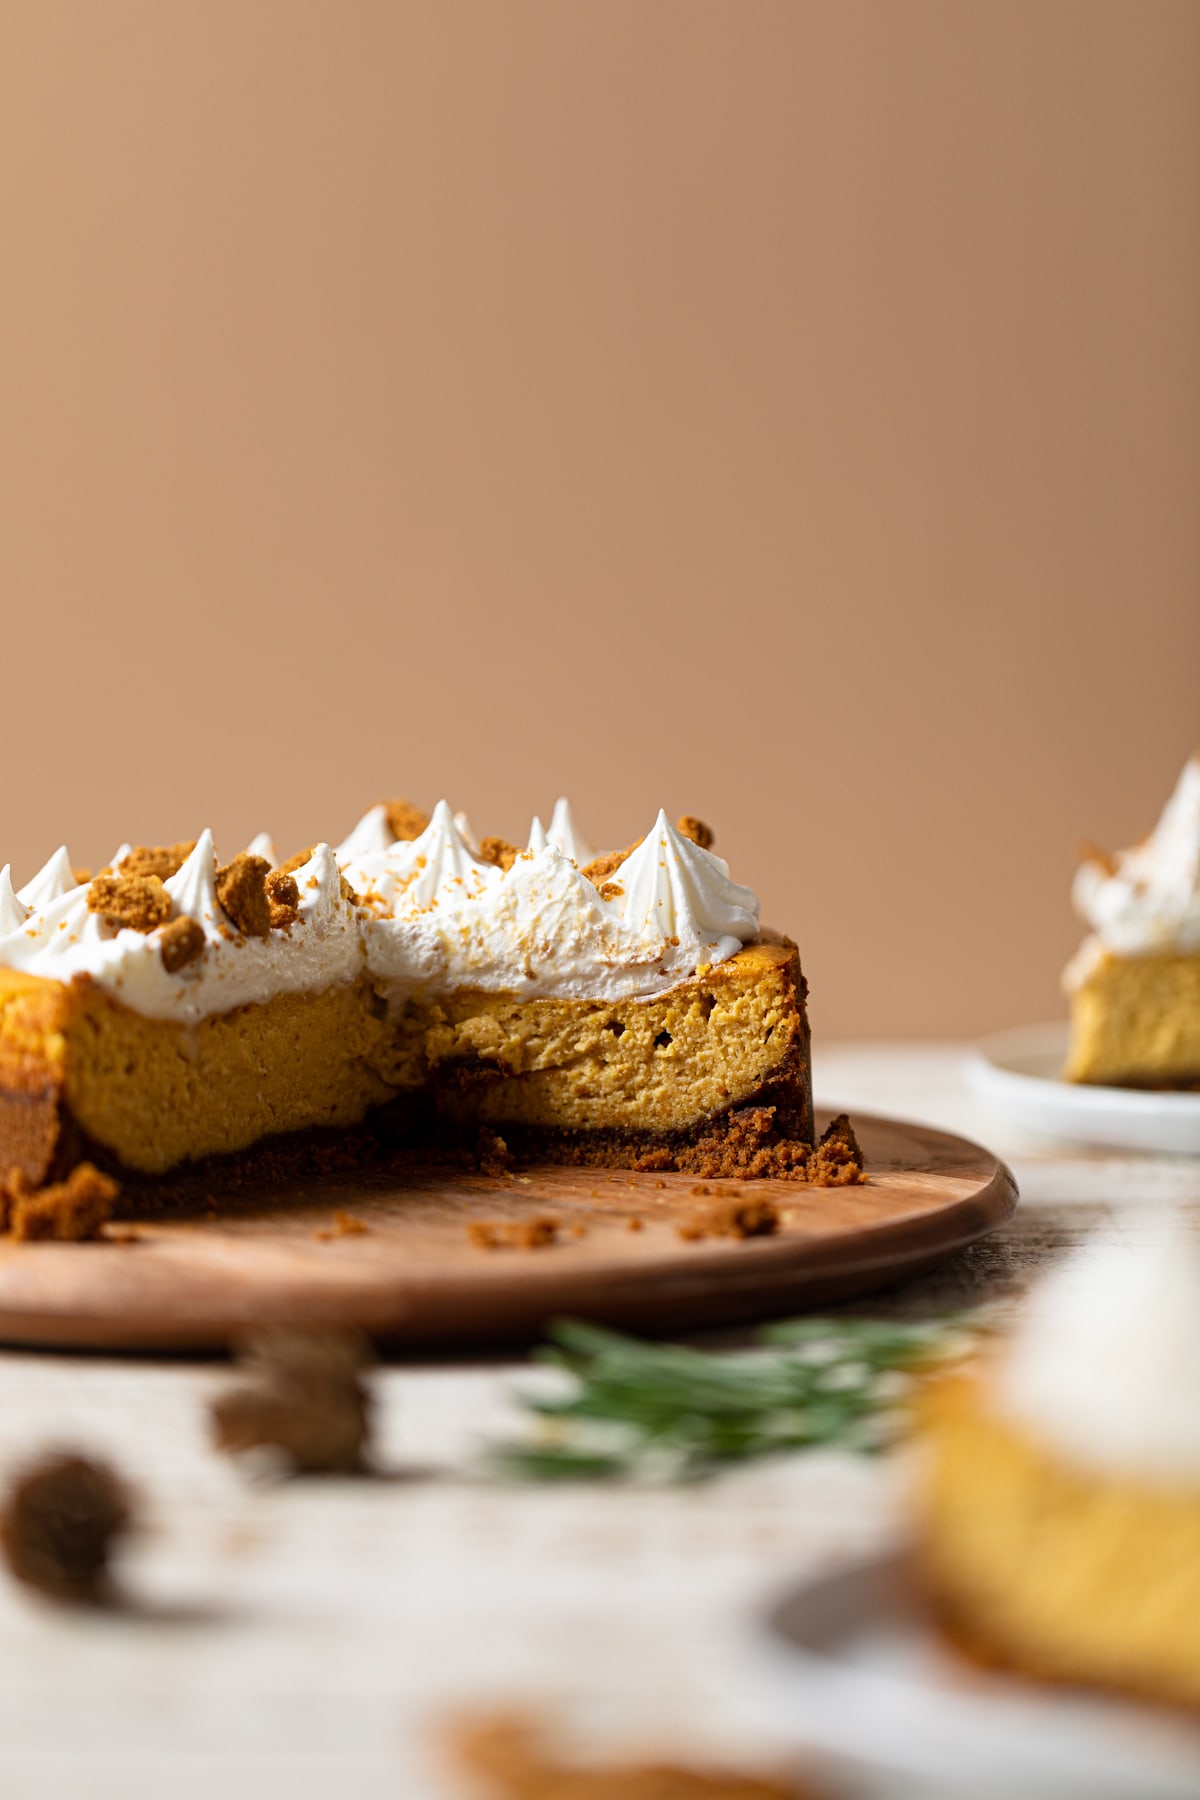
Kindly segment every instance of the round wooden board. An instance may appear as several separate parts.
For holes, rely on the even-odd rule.
[[[16,1345],[109,1350],[218,1350],[250,1326],[293,1324],[357,1327],[390,1346],[417,1350],[464,1348],[532,1340],[556,1316],[576,1316],[647,1334],[725,1326],[850,1298],[924,1271],[1003,1222],[1017,1203],[1016,1183],[1003,1163],[976,1144],[928,1128],[861,1115],[854,1119],[871,1178],[861,1187],[815,1188],[779,1181],[698,1183],[694,1177],[538,1165],[504,1177],[450,1173],[443,1167],[325,1175],[224,1204],[219,1213],[178,1215],[111,1228],[109,1240],[93,1243],[0,1244],[0,1341]],[[681,1239],[677,1226],[702,1203],[693,1192],[700,1184],[717,1193],[769,1195],[781,1209],[784,1223],[774,1237]],[[472,1220],[515,1221],[550,1213],[561,1223],[557,1243],[537,1250],[483,1250],[469,1241]],[[334,1216],[339,1209],[367,1227],[359,1234],[339,1234]]]

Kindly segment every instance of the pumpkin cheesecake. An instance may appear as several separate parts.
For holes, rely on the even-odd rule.
[[[1200,1424],[1195,1398],[1200,1372],[1200,1255],[1193,1235],[1174,1222],[1157,1228],[1143,1245],[1089,1246],[1042,1283],[1012,1344],[973,1372],[932,1380],[919,1406],[917,1540],[922,1582],[955,1639],[983,1659],[1053,1681],[1111,1688],[1195,1709],[1200,1706]]]
[[[794,944],[761,928],[755,895],[734,882],[699,821],[658,819],[629,849],[596,858],[561,801],[546,831],[536,820],[525,849],[474,835],[443,801],[429,818],[403,803],[373,808],[338,849],[322,843],[280,864],[267,838],[222,865],[209,834],[175,847],[124,847],[95,879],[78,880],[64,849],[20,892],[0,873],[0,1177],[15,1169],[27,1184],[59,1180],[83,1158],[119,1175],[155,1177],[198,1163],[213,1181],[265,1144],[304,1153],[366,1133],[390,1145],[473,1145],[483,1131],[519,1155],[655,1169],[845,1181],[860,1172],[853,1156],[818,1157],[813,1141],[806,989]]]
[[[1189,760],[1154,831],[1140,845],[1112,856],[1090,848],[1076,876],[1073,893],[1076,907],[1092,930],[1066,971],[1063,982],[1071,1004],[1071,1038],[1065,1077],[1076,1082],[1159,1088],[1200,1086],[1200,755]]]

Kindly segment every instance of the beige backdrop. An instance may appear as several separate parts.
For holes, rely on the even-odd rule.
[[[102,859],[121,837],[173,840],[211,821],[228,851],[268,825],[286,848],[343,830],[378,795],[448,796],[482,828],[515,836],[565,788],[596,842],[626,842],[661,803],[711,818],[736,871],[801,941],[823,1035],[970,1032],[1058,1011],[1057,968],[1077,935],[1065,899],[1077,836],[1123,841],[1147,826],[1200,732],[1200,7],[1192,0],[779,0],[7,0],[0,9],[0,377],[6,850],[22,879],[65,835],[77,860]]]

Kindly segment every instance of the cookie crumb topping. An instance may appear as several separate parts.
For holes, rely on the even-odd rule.
[[[692,815],[682,815],[677,822],[677,829],[682,837],[688,839],[702,849],[711,850],[715,842],[715,836],[710,826]]]
[[[266,878],[265,885],[270,911],[271,929],[289,929],[298,919],[300,896],[298,886],[292,874],[281,870],[273,870]]]
[[[155,876],[164,881],[177,873],[197,845],[193,840],[168,846],[134,846],[120,863],[120,875]]]
[[[160,953],[163,966],[167,973],[174,974],[200,957],[206,949],[206,939],[202,926],[194,919],[185,915],[172,920],[163,928],[160,939]]]
[[[216,876],[216,891],[220,904],[238,930],[246,936],[265,938],[271,929],[271,906],[266,887],[266,878],[271,871],[267,859],[241,852],[231,862],[218,870]]]
[[[640,838],[623,849],[606,853],[596,858],[584,867],[581,873],[598,888],[639,848],[644,839]]]
[[[160,877],[153,874],[122,875],[98,876],[90,884],[87,895],[88,910],[115,928],[128,928],[147,934],[166,923],[171,915],[172,903]]]
[[[430,824],[430,816],[405,799],[394,799],[383,803],[388,826],[397,840],[411,841],[421,836]]]
[[[505,872],[511,869],[521,851],[502,837],[488,836],[482,839],[479,850],[479,861],[501,868]]]

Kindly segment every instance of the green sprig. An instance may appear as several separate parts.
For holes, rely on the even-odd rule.
[[[871,1454],[884,1446],[892,1435],[905,1375],[964,1349],[964,1327],[958,1319],[932,1324],[901,1324],[866,1320],[812,1319],[768,1326],[759,1333],[756,1349],[722,1353],[638,1340],[577,1321],[561,1321],[551,1328],[552,1343],[537,1358],[569,1375],[572,1384],[561,1397],[522,1393],[518,1401],[538,1422],[531,1438],[495,1446],[491,1459],[498,1472],[520,1479],[696,1480],[751,1458],[823,1446]]]

